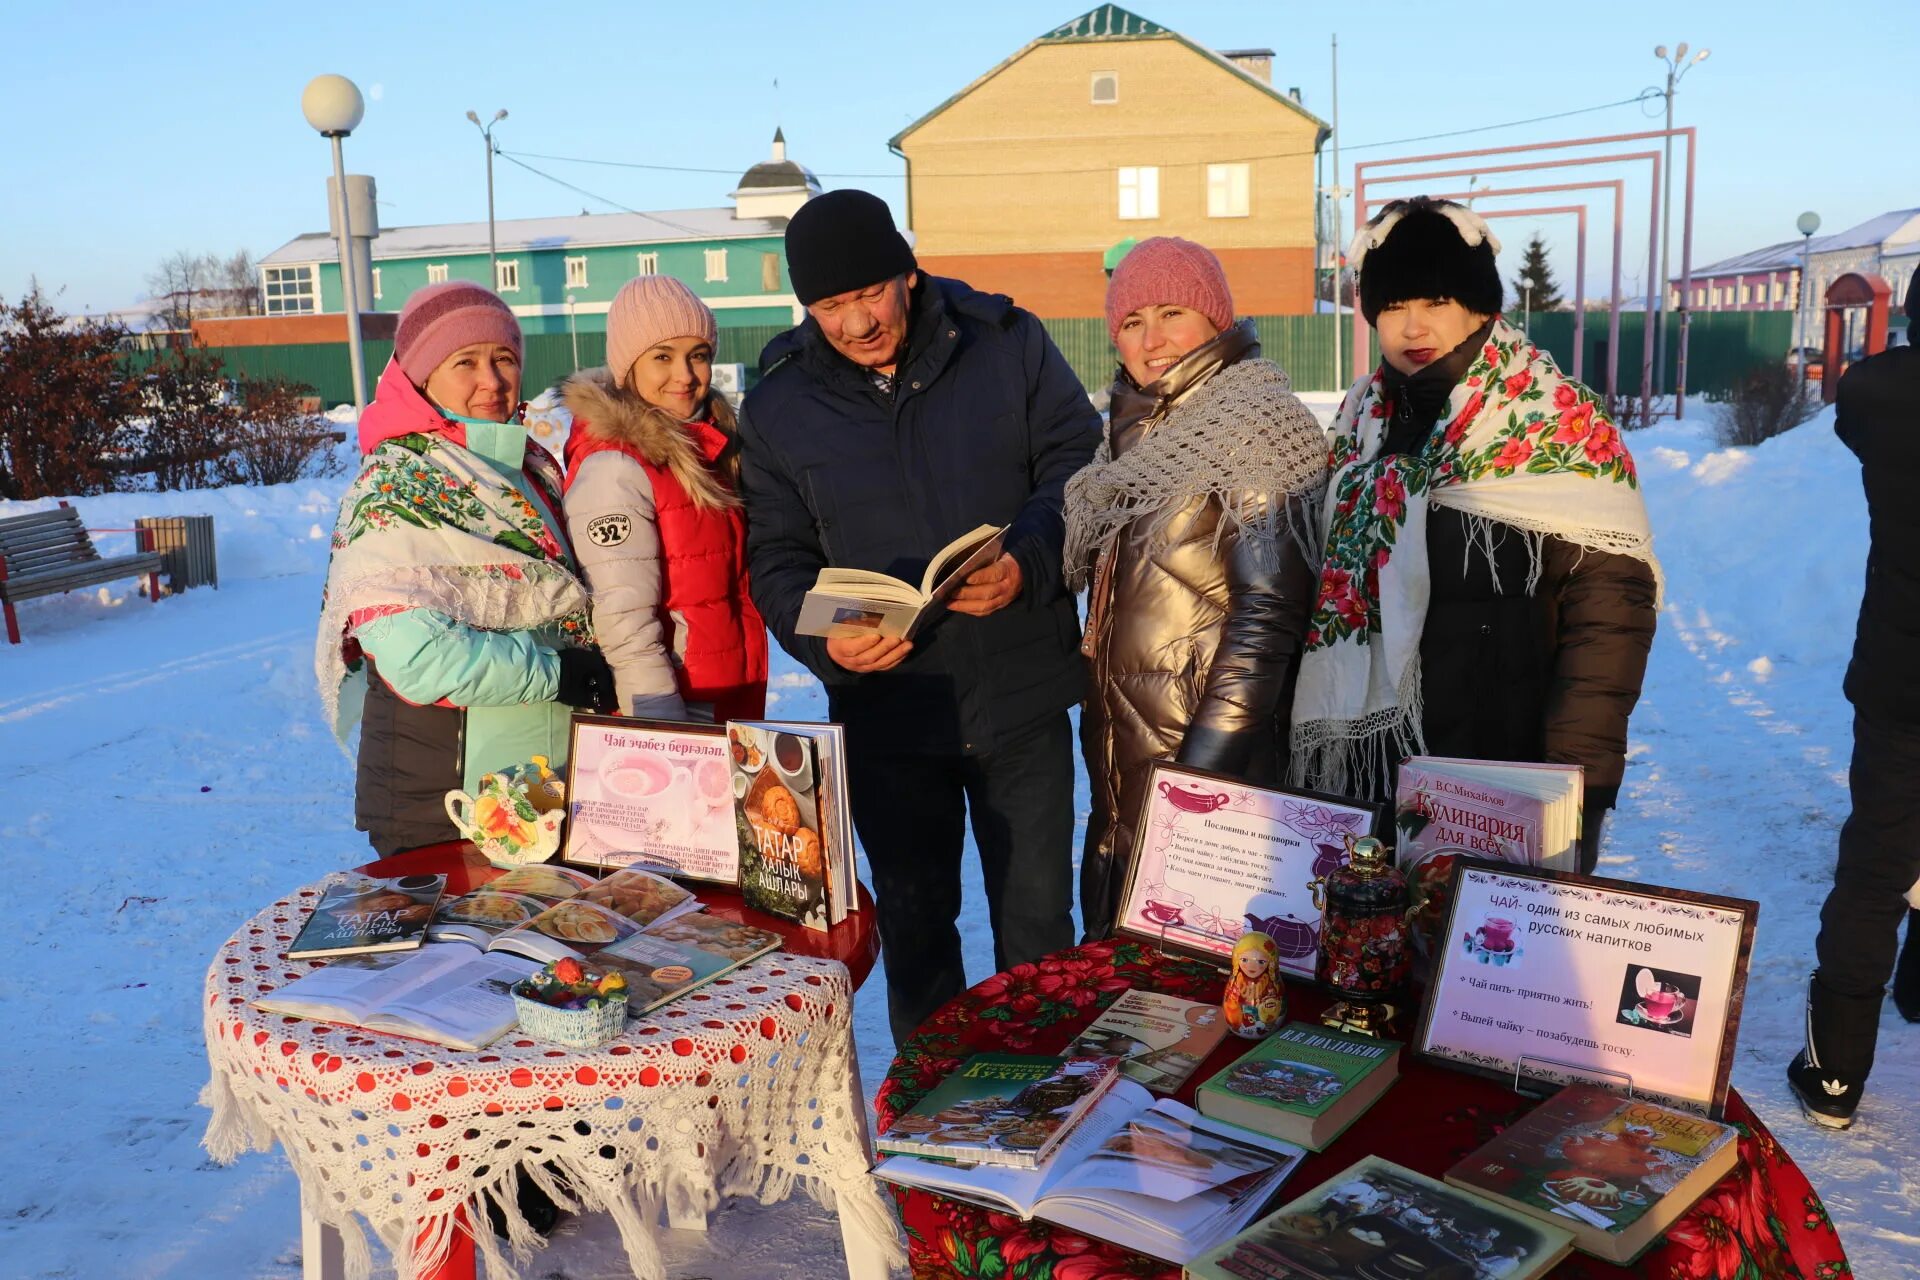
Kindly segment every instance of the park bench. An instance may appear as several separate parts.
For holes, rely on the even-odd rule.
[[[158,573],[163,564],[163,555],[146,549],[149,544],[145,534],[137,534],[142,551],[104,559],[96,549],[76,510],[62,502],[58,508],[22,516],[0,519],[0,597],[10,644],[21,643],[15,608],[15,602],[146,574],[150,599],[159,599]]]

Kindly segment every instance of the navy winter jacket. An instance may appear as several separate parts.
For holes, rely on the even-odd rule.
[[[1061,575],[1064,481],[1091,460],[1101,424],[1076,376],[1035,317],[1001,296],[923,274],[914,294],[908,336],[891,397],[828,345],[812,319],[771,341],[761,356],[762,381],[747,395],[741,417],[741,488],[749,515],[751,595],[779,644],[823,679],[831,715],[858,737],[919,753],[988,753],[1005,738],[1081,700],[1086,686],[1076,608]],[[909,659],[889,672],[850,673],[827,658],[824,640],[794,633],[803,598],[824,565],[882,571],[915,583],[941,546],[986,523],[1011,525],[1005,547],[1022,566],[1023,591],[1010,605],[984,619],[948,613],[918,634]]]

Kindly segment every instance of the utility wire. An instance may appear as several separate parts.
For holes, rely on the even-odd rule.
[[[711,233],[676,222],[657,213],[637,210],[611,199],[585,189],[525,163],[510,152],[498,151],[498,155],[525,170],[583,196],[624,212],[641,216],[696,237],[704,237]]]
[[[1368,150],[1468,135],[1567,118],[1644,102],[1649,96],[1658,97],[1660,92],[1650,89],[1629,98],[1593,106],[1516,120],[1412,137],[1343,146],[1346,151]],[[738,174],[735,169],[657,164],[502,150],[498,154],[544,177],[621,209],[625,207],[591,194],[522,163],[519,157],[549,161],[662,172],[706,174]],[[1072,175],[1111,172],[1111,165],[1094,168],[1066,170],[1060,169],[917,174],[917,180],[936,179],[1030,178],[1042,173]],[[1210,158],[1204,161],[1181,162],[1165,167],[1196,167],[1202,163],[1235,163],[1312,156],[1318,149],[1246,156],[1228,160]],[[862,172],[815,172],[816,177],[843,179],[902,179],[902,173]]]

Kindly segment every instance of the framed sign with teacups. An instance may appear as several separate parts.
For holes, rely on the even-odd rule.
[[[1720,1117],[1724,1108],[1758,908],[1754,901],[1477,859],[1462,859],[1454,865],[1450,903],[1414,1051],[1443,1065],[1499,1078],[1515,1086],[1549,1089],[1575,1082],[1600,1083],[1655,1102]]]
[[[602,869],[639,865],[691,879],[736,886],[741,873],[727,735],[723,726],[574,714],[569,758],[568,819],[561,860]]]
[[[1135,845],[1115,932],[1153,941],[1168,951],[1226,963],[1239,936],[1250,930],[1265,932],[1275,940],[1282,972],[1312,981],[1319,954],[1321,914],[1309,886],[1344,861],[1347,838],[1380,834],[1385,808],[1324,794],[1254,786],[1235,778],[1158,761],[1152,765],[1135,829]]]

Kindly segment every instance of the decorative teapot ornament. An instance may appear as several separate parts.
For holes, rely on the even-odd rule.
[[[1373,1034],[1385,1032],[1395,1014],[1410,972],[1409,921],[1417,908],[1406,875],[1393,865],[1384,845],[1376,837],[1356,837],[1346,836],[1347,862],[1310,883],[1314,904],[1322,909],[1321,946],[1316,976],[1337,998],[1321,1019],[1327,1025]]]
[[[1279,954],[1274,939],[1264,932],[1250,930],[1241,935],[1231,953],[1230,972],[1222,1000],[1222,1011],[1230,1030],[1241,1038],[1255,1039],[1263,1037],[1277,1028],[1285,1012],[1284,991],[1278,970]]]
[[[564,786],[541,761],[527,776],[500,772],[483,774],[473,796],[459,790],[449,791],[444,798],[446,813],[463,838],[469,840],[494,865],[509,868],[547,861],[559,849],[561,830],[566,814],[565,805],[544,809],[529,792],[538,787],[543,801],[556,791],[564,796]]]

